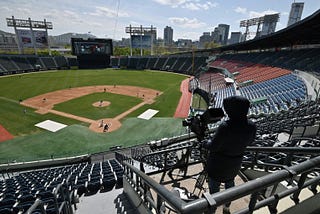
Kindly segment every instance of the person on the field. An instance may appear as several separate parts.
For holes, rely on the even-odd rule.
[[[105,123],[103,132],[107,132],[109,128],[108,124],[106,124]]]
[[[210,194],[212,194],[220,191],[220,184],[224,183],[226,189],[234,186],[234,179],[240,169],[244,152],[247,146],[253,143],[256,135],[256,127],[254,123],[246,118],[250,105],[249,100],[243,97],[237,96],[233,96],[225,99],[224,98],[223,105],[225,111],[229,119],[221,123],[211,139],[203,143],[203,146],[209,150],[209,155],[207,161],[206,169],[209,179],[209,188]],[[229,209],[230,203],[225,205],[224,209],[224,213],[230,213]]]
[[[104,126],[104,122],[105,121],[101,120],[99,125],[99,129],[100,128]]]

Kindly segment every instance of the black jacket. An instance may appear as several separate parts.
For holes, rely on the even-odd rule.
[[[207,162],[207,170],[209,177],[217,181],[224,182],[233,179],[237,174],[241,166],[244,151],[247,146],[253,143],[256,135],[256,125],[246,117],[250,104],[248,100],[242,97],[234,96],[224,100],[224,108],[229,117],[229,120],[222,122],[212,138],[203,145],[209,150]]]
[[[224,182],[234,178],[237,174],[241,166],[243,155],[245,148],[253,142],[255,137],[256,132],[256,128],[255,124],[250,121],[241,121],[243,122],[228,120],[230,121],[223,122],[218,128],[213,138],[204,145],[209,151],[209,155],[207,161],[207,170],[209,177],[210,177],[217,181]]]

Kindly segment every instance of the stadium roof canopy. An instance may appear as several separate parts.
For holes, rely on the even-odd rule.
[[[231,50],[238,51],[251,50],[286,47],[290,47],[298,45],[320,44],[320,10],[317,10],[316,12],[302,20],[288,27],[274,33],[259,38],[236,44],[225,46],[218,48],[221,51],[226,51]]]

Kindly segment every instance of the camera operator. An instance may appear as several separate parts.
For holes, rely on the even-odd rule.
[[[246,118],[250,105],[249,99],[239,96],[233,96],[225,99],[224,98],[223,105],[225,111],[229,119],[221,123],[212,137],[208,140],[203,142],[203,147],[209,150],[209,154],[207,160],[206,169],[209,179],[209,188],[210,194],[212,194],[220,191],[220,184],[224,183],[226,189],[234,186],[234,179],[240,169],[244,151],[246,147],[254,141],[256,133],[256,127],[254,123]],[[223,209],[224,213],[230,213],[229,209],[230,203],[227,203]]]

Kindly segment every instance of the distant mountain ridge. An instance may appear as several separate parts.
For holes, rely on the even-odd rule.
[[[93,35],[88,33],[83,34],[75,33],[66,33],[64,34],[63,34],[55,36],[49,36],[49,38],[50,44],[55,45],[70,45],[71,43],[71,38],[81,38],[86,39],[91,38],[95,38],[97,37]]]
[[[15,34],[7,32],[0,30],[0,36],[1,34],[4,35],[2,34],[7,35],[11,35],[11,36],[15,35]]]

